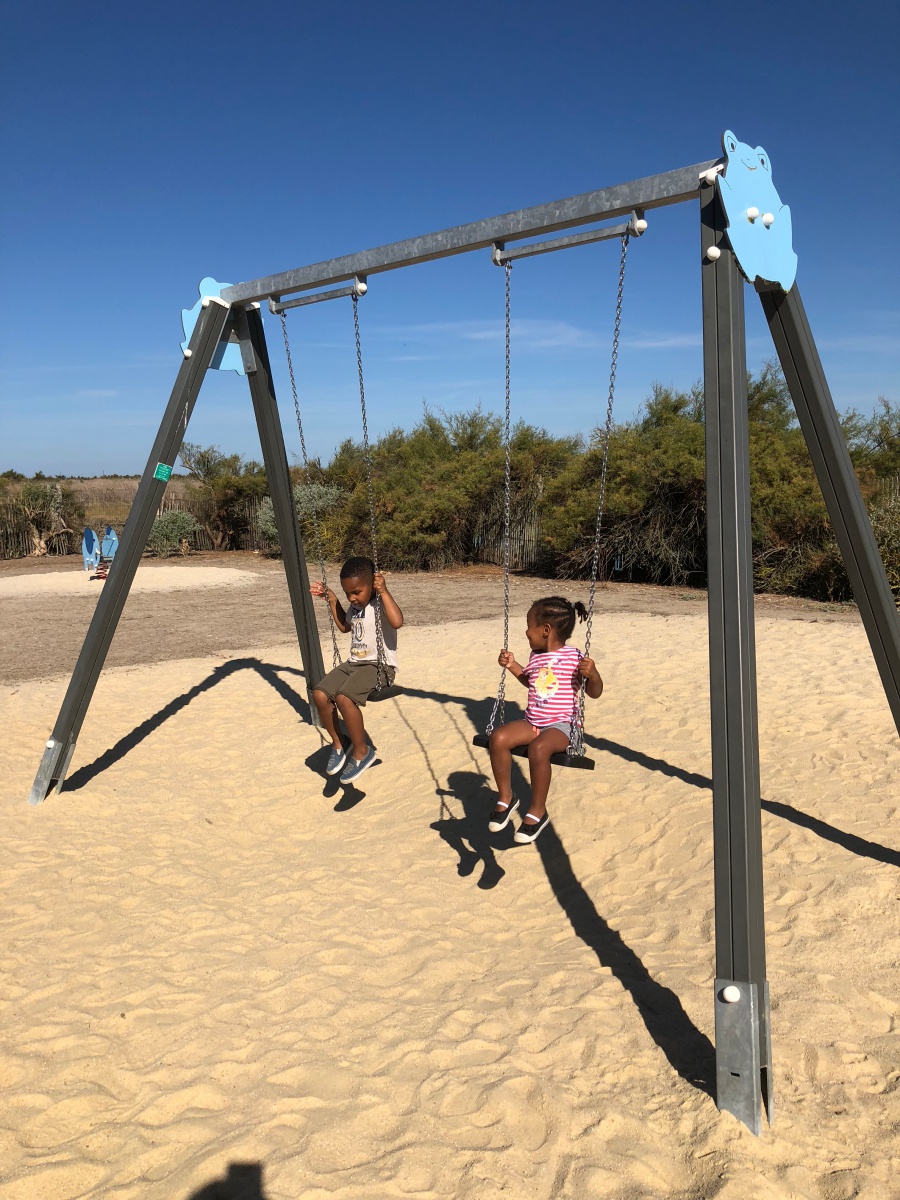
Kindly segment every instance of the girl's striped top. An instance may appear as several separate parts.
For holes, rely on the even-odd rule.
[[[540,652],[532,651],[525,673],[528,678],[529,688],[525,718],[535,727],[542,728],[561,721],[572,722],[577,693],[574,679],[582,654],[577,648],[566,645],[554,651]]]

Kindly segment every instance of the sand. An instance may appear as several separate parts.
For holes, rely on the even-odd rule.
[[[101,678],[64,791],[34,809],[24,803],[67,680],[30,679],[0,686],[2,811],[4,825],[0,1197],[7,1200],[378,1197],[776,1200],[873,1200],[900,1195],[900,1133],[898,741],[861,626],[766,618],[758,622],[764,847],[777,1121],[759,1140],[713,1104],[712,881],[705,614],[700,604],[684,615],[605,613],[596,628],[607,694],[587,709],[593,772],[557,771],[549,800],[554,825],[530,848],[484,832],[492,802],[487,755],[469,742],[483,725],[497,680],[498,619],[408,628],[401,637],[403,697],[366,709],[380,761],[353,789],[325,780],[320,735],[307,724],[296,644],[264,644],[242,651],[108,669]]]
[[[247,586],[254,583],[254,574],[250,571],[224,567],[194,567],[167,565],[162,569],[155,564],[139,566],[130,589],[130,593],[203,589],[213,587]],[[57,571],[7,576],[0,578],[0,600],[51,595],[77,596],[98,593],[104,585],[104,581],[85,571],[71,571],[64,573]]]

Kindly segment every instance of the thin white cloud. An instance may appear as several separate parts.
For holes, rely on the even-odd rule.
[[[668,349],[691,348],[702,346],[702,335],[698,333],[677,334],[657,333],[648,333],[629,338],[623,338],[623,345],[629,348],[638,349]]]
[[[606,330],[582,327],[563,320],[520,318],[512,320],[511,333],[520,353],[535,350],[569,349],[582,350],[605,350],[611,340]],[[372,332],[387,340],[395,340],[416,344],[459,341],[478,342],[502,342],[504,335],[503,323],[498,321],[463,320],[426,323],[403,327],[383,327]],[[623,346],[646,350],[692,348],[702,345],[701,333],[645,332],[623,339]]]

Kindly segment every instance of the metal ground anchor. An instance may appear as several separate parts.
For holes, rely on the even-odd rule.
[[[29,804],[36,805],[41,804],[51,790],[59,792],[63,783],[75,749],[75,741],[73,737],[66,742],[59,741],[52,737],[47,740],[44,753],[29,796]]]
[[[771,1075],[771,1048],[768,983],[762,983],[762,1009],[757,984],[724,979],[715,979],[715,1036],[717,1075],[717,1106],[720,1111],[728,1111],[759,1137],[762,1132],[762,1112],[764,1107],[770,1126],[773,1118]]]

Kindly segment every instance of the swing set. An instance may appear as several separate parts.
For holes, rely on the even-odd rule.
[[[772,1059],[765,945],[750,505],[744,283],[751,284],[760,298],[895,723],[900,731],[900,621],[798,289],[790,212],[774,188],[768,154],[724,132],[721,158],[234,285],[203,279],[195,309],[186,312],[182,362],[130,513],[29,796],[33,805],[62,788],[90,701],[207,370],[231,368],[248,377],[308,691],[325,672],[260,310],[263,300],[281,319],[305,468],[308,463],[284,311],[340,297],[352,297],[373,558],[377,564],[376,519],[357,306],[373,275],[471,251],[487,250],[506,276],[506,341],[504,646],[509,627],[510,359],[509,281],[512,261],[613,238],[621,239],[620,272],[592,566],[590,613],[593,618],[627,245],[646,229],[645,212],[670,204],[697,202],[700,216],[697,263],[701,274],[706,458],[715,933],[714,998],[717,1104],[760,1134],[763,1110],[772,1121]],[[585,767],[581,697],[564,765]],[[503,717],[504,683],[502,677],[488,732]],[[323,580],[324,560],[317,522],[313,530]],[[379,697],[397,693],[382,685]]]

